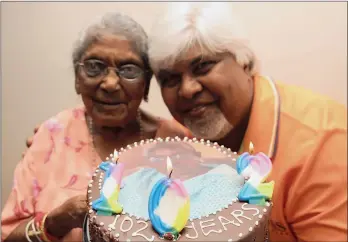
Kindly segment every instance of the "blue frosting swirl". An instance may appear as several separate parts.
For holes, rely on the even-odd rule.
[[[228,165],[218,165],[222,170],[226,170],[227,167],[232,170],[232,174],[227,175],[209,172],[185,181],[183,181],[185,187],[190,197],[190,219],[196,219],[216,212],[230,204],[232,200],[237,198],[239,192],[244,183],[244,178],[236,173],[237,172]],[[148,207],[148,201],[152,189],[158,181],[167,176],[152,168],[144,168],[124,178],[124,185],[119,196],[119,201],[123,206],[123,211],[133,216],[149,220]],[[219,190],[215,188],[219,186]]]

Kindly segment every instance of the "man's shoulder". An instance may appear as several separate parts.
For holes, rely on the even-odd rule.
[[[277,152],[278,160],[283,160],[282,164],[289,167],[291,171],[295,167],[298,167],[294,170],[302,170],[305,165],[308,169],[308,164],[318,159],[318,157],[323,157],[332,151],[337,151],[337,147],[346,146],[346,143],[342,143],[342,137],[347,137],[347,110],[346,106],[339,103],[330,98],[301,87],[276,82],[278,92],[280,99],[280,108],[278,132],[278,139]]]
[[[321,172],[324,172],[332,166],[336,166],[340,167],[346,163],[346,158],[347,150],[346,146],[347,130],[347,107],[330,98],[315,92],[299,86],[285,84],[280,82],[275,81],[280,100],[280,109],[277,142],[276,162],[279,165],[277,169],[279,174],[287,174],[297,180],[295,173],[304,174],[315,170],[319,175],[312,174],[313,180],[317,179],[320,180]],[[319,163],[329,161],[324,165]],[[304,177],[309,177],[307,173]]]
[[[297,129],[301,127],[314,132],[324,132],[338,129],[347,130],[347,107],[344,105],[326,96],[302,87],[292,85],[288,85],[277,81],[277,87],[280,98],[280,119],[286,122],[293,123]]]

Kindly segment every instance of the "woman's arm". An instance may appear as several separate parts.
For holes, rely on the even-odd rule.
[[[27,148],[31,148],[29,147],[31,146],[33,142],[33,138],[35,134],[36,134],[39,129],[40,125],[38,125],[34,128],[33,132],[33,136],[28,137],[26,140],[26,144]],[[22,154],[23,159],[27,151],[26,149]]]
[[[28,242],[28,241],[25,234],[26,228],[28,224],[32,218],[30,218],[23,220],[15,229],[11,234],[11,236],[9,236],[3,241],[6,242]],[[32,241],[37,241],[36,239],[31,237]]]
[[[52,140],[48,129],[43,125],[37,132],[35,135],[35,144],[28,151],[26,155],[17,165],[14,172],[13,186],[11,192],[2,212],[1,221],[2,225],[1,229],[2,235],[2,240],[6,239],[6,241],[27,241],[25,234],[25,229],[27,224],[35,215],[35,205],[40,198],[40,194],[43,186],[42,176],[38,176],[40,173],[41,164],[43,164],[45,159],[50,151],[52,144]]]
[[[17,164],[14,174],[14,184],[11,192],[2,212],[1,221],[2,225],[1,230],[2,240],[9,241],[28,241],[26,237],[26,229],[28,224],[35,216],[37,221],[44,221],[40,212],[40,208],[35,205],[48,203],[50,198],[44,197],[44,190],[49,178],[50,162],[48,162],[52,153],[52,147],[60,143],[53,144],[54,140],[53,136],[59,134],[63,129],[54,128],[50,120],[41,126],[34,137],[34,142],[26,153],[25,157]],[[86,195],[73,197],[57,208],[51,211],[47,216],[44,223],[44,227],[49,234],[57,238],[64,237],[72,229],[78,227],[82,227],[83,221],[87,208]],[[30,239],[34,242],[36,237],[31,235]],[[36,230],[42,226],[35,226]],[[54,119],[57,121],[60,119]]]
[[[59,239],[63,238],[71,229],[81,227],[87,210],[87,203],[86,198],[83,194],[79,196],[76,196],[68,200],[63,204],[49,213],[46,218],[44,223],[44,227],[47,232],[52,236]],[[32,231],[32,229],[28,229],[30,221],[35,218],[31,217],[23,220],[11,233],[3,242],[27,242],[28,231]],[[33,242],[37,241],[42,242],[34,236],[30,236],[30,238]],[[38,230],[38,228],[35,229]]]

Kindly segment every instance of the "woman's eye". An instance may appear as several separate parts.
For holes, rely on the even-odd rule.
[[[89,60],[84,62],[84,65],[87,75],[92,76],[96,76],[100,74],[106,67],[107,66],[103,63],[99,61],[93,60]]]
[[[128,66],[124,66],[120,69],[120,73],[122,76],[123,77],[127,79],[134,79],[142,75],[143,74],[143,70],[139,67],[134,65],[126,65]]]
[[[214,67],[217,62],[215,61],[203,61],[196,65],[193,69],[193,73],[197,75],[202,75],[207,73]]]

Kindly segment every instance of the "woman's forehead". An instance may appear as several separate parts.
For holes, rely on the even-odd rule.
[[[135,49],[131,42],[126,38],[122,36],[109,35],[107,36],[97,37],[97,40],[92,43],[86,50],[82,58],[85,59],[92,58],[96,58],[108,61],[114,62],[127,60],[138,63],[142,65],[142,60],[140,56]]]

